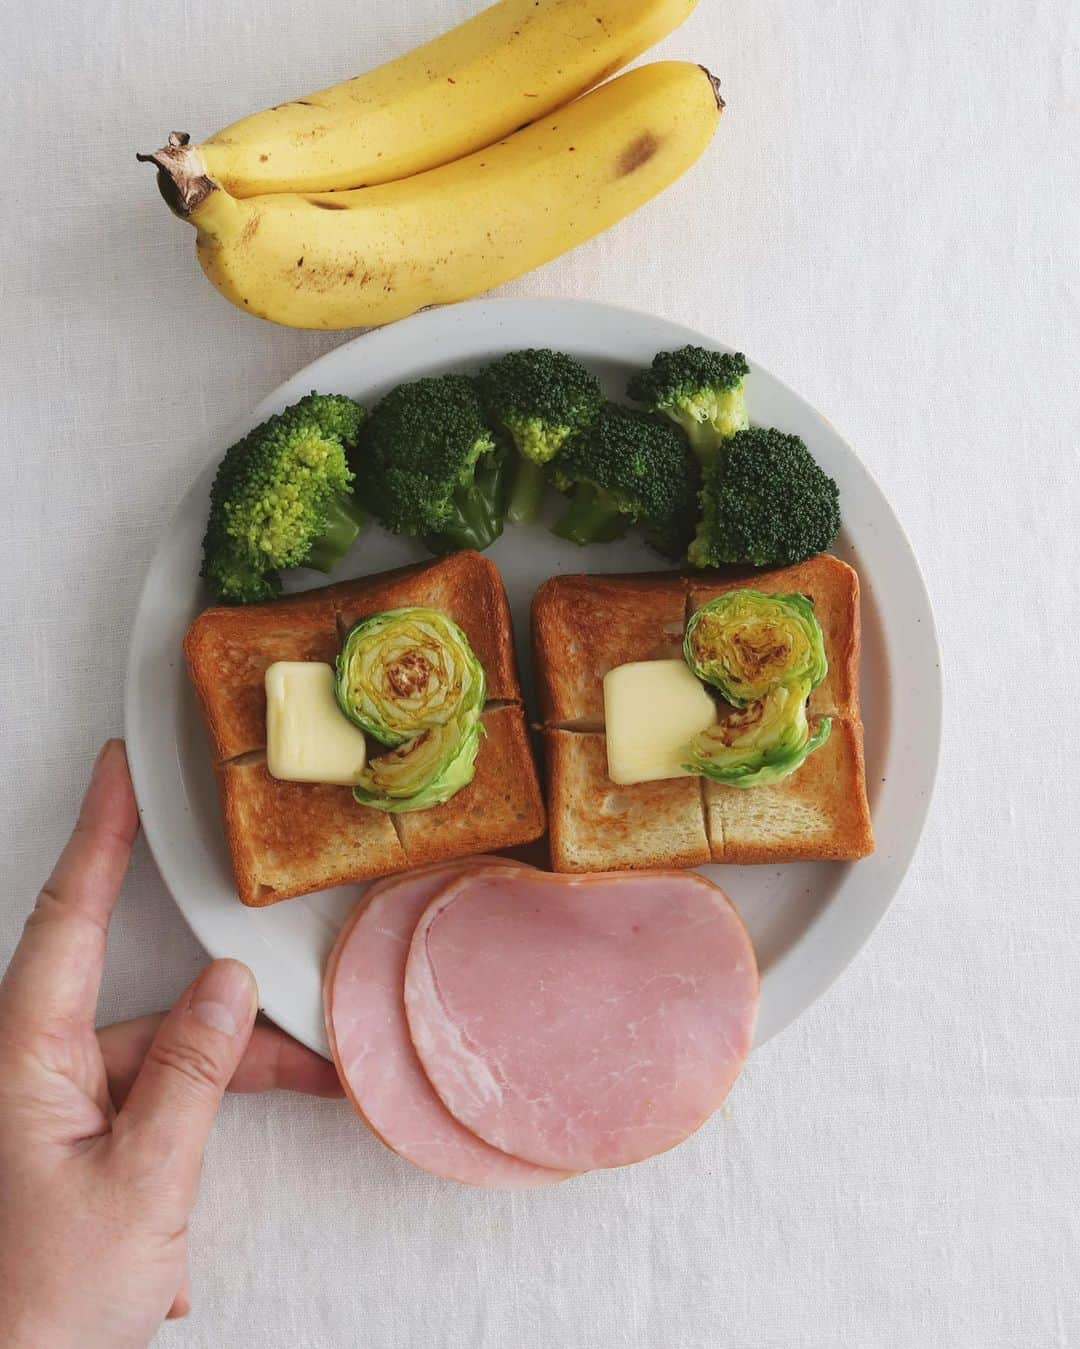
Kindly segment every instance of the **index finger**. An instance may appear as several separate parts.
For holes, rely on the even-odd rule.
[[[242,1059],[228,1086],[230,1092],[258,1092],[285,1090],[323,1097],[341,1098],[343,1091],[333,1065],[260,1017],[256,1023]],[[99,1029],[97,1035],[105,1067],[111,1100],[117,1109],[122,1108],[149,1048],[166,1015],[159,1012]]]
[[[72,1023],[92,1026],[103,966],[108,924],[125,874],[139,822],[123,741],[111,740],[101,750],[73,834],[40,893],[0,987],[0,1011],[33,1028],[50,1031]]]

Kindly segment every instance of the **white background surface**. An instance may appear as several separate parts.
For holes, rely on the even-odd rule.
[[[212,1142],[192,1234],[195,1313],[158,1337],[163,1346],[413,1349],[789,1349],[1080,1345],[1080,839],[1076,761],[1080,400],[1080,12],[1070,0],[810,0],[706,0],[663,51],[705,61],[722,77],[730,107],[707,161],[662,199],[604,238],[508,289],[510,293],[583,296],[646,307],[744,347],[829,414],[878,477],[910,532],[938,609],[948,693],[945,757],[932,821],[908,883],[870,947],[827,998],[752,1060],[725,1113],[675,1154],[624,1173],[589,1177],[549,1194],[506,1196],[465,1193],[417,1174],[369,1139],[345,1106],[284,1097],[229,1101]],[[140,578],[164,523],[231,421],[300,364],[342,339],[276,330],[237,313],[211,291],[194,262],[191,232],[168,216],[134,154],[176,127],[197,133],[395,54],[471,11],[471,0],[280,2],[6,0],[0,56],[3,263],[0,269],[0,739],[4,753],[0,960],[64,837],[99,741],[120,728],[124,648]],[[201,957],[141,846],[114,927],[101,1016],[109,1020],[164,1005],[199,968]]]

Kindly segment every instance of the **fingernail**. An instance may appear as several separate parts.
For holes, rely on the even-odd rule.
[[[117,738],[110,738],[100,747],[93,765],[92,773],[96,774],[102,766],[111,753],[115,751],[118,747],[122,746],[123,742]]]
[[[205,972],[194,990],[190,1007],[191,1014],[202,1023],[229,1036],[234,1035],[249,1022],[254,1012],[257,992],[254,978],[247,966],[231,959],[214,962]]]

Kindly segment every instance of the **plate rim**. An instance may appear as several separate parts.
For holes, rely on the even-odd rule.
[[[755,1049],[789,1026],[829,991],[868,942],[901,890],[924,834],[938,777],[942,746],[943,698],[940,643],[928,588],[909,536],[877,480],[835,424],[766,366],[750,360],[751,368],[762,373],[808,416],[825,422],[895,528],[896,560],[901,563],[918,608],[927,644],[921,652],[921,717],[927,750],[922,759],[921,799],[901,853],[895,857],[887,895],[868,906],[853,920],[849,912],[837,942],[839,955],[826,972],[808,980],[797,944],[778,958],[769,971],[770,980],[794,979],[797,984],[813,984],[793,999],[799,1005],[759,1026]],[[284,388],[315,377],[322,364],[340,360],[342,352],[379,340],[381,336],[452,323],[463,314],[534,309],[632,317],[682,333],[684,340],[733,351],[726,343],[696,329],[641,308],[582,299],[497,296],[430,308],[388,326],[361,332],[314,358],[284,379],[245,414],[231,422],[221,441],[228,445],[282,405]],[[212,928],[186,908],[177,896],[168,844],[142,803],[149,798],[154,763],[144,761],[137,730],[138,670],[147,605],[166,540],[170,538],[221,449],[213,447],[159,536],[159,544],[146,568],[135,605],[125,669],[123,717],[129,764],[145,839],[166,888],[188,926],[211,959],[230,954],[215,941]],[[287,1009],[266,1007],[260,990],[260,1004],[272,1021],[306,1044],[312,1041]],[[828,921],[828,904],[811,927]]]

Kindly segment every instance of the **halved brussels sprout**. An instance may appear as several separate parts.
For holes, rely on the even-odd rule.
[[[428,809],[443,804],[473,780],[482,727],[480,721],[474,721],[463,730],[461,722],[427,730],[402,746],[370,760],[354,789],[354,798],[363,805],[389,813],[403,813]]]
[[[795,772],[813,752],[826,742],[831,731],[831,718],[821,718],[811,735],[806,713],[806,701],[810,691],[810,682],[804,679],[788,685],[778,684],[759,701],[734,713],[698,735],[691,744],[685,769],[729,786],[747,788],[778,782]]]
[[[828,671],[822,631],[810,601],[800,594],[767,594],[751,589],[738,589],[711,600],[689,618],[684,641],[684,656],[690,668],[701,680],[717,688],[723,698],[737,708],[748,707],[761,701],[779,684],[806,683],[808,692],[822,682]]]
[[[355,623],[346,635],[337,659],[335,693],[342,713],[381,743],[396,749],[427,731],[460,723],[459,738],[470,721],[478,717],[485,700],[485,673],[458,624],[437,610],[417,607],[385,611]]]

